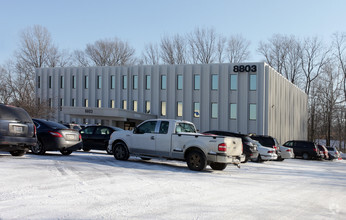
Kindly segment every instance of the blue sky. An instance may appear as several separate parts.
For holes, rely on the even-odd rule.
[[[240,34],[251,42],[251,50],[252,56],[250,61],[259,61],[259,55],[255,52],[259,41],[265,41],[274,34],[283,34],[294,35],[298,37],[318,36],[328,42],[334,32],[346,32],[346,0],[331,0],[327,1],[317,0],[211,0],[174,0],[169,1],[159,0],[133,0],[113,1],[99,0],[95,1],[83,0],[0,0],[0,65],[10,58],[18,47],[20,39],[19,34],[28,27],[38,24],[47,28],[52,35],[54,43],[61,49],[65,49],[71,52],[76,49],[84,49],[86,45],[100,39],[116,37],[128,41],[136,50],[138,56],[146,43],[159,42],[162,36],[177,34],[185,34],[192,31],[197,27],[215,28],[216,32],[227,36],[235,34]]]

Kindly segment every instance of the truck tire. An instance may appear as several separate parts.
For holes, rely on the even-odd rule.
[[[40,140],[38,140],[36,145],[31,147],[31,149],[32,153],[33,153],[37,155],[41,155],[45,154],[46,150],[46,149],[43,144]]]
[[[192,150],[194,151],[189,152],[186,159],[187,163],[188,166],[190,170],[199,171],[201,171],[205,169],[207,165],[207,161],[205,156],[202,152],[197,150]]]
[[[210,165],[210,167],[214,170],[224,170],[227,166],[227,164],[226,163],[222,163],[212,162]]]
[[[113,152],[115,159],[120,160],[127,160],[129,157],[129,153],[127,147],[124,143],[120,142],[119,142],[115,144],[113,148]]]
[[[17,150],[15,151],[10,151],[10,154],[13,156],[23,156],[26,152],[23,150]]]

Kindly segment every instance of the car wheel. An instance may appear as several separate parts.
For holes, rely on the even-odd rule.
[[[31,147],[32,154],[33,153],[37,155],[41,155],[45,154],[46,151],[44,146],[41,141],[38,140],[36,145]]]
[[[60,154],[65,155],[70,155],[72,152],[72,150],[63,149],[59,151],[62,153]]]
[[[124,143],[120,142],[119,142],[115,144],[113,150],[114,155],[115,159],[120,160],[127,160],[129,157],[129,153],[127,147]]]
[[[186,159],[187,163],[188,166],[190,170],[199,171],[203,170],[205,169],[207,165],[207,161],[205,156],[202,152],[195,150],[194,150],[189,153],[188,154]]]
[[[263,159],[262,159],[260,154],[258,154],[257,160],[254,162],[259,162],[260,163],[264,162]]]
[[[242,162],[240,163],[247,163],[249,160],[249,156],[248,156],[244,154],[245,158],[246,159]]]
[[[284,157],[283,159],[280,155],[277,159],[277,161],[284,161]]]
[[[10,151],[10,154],[13,156],[23,156],[26,152],[23,150],[17,150],[15,151]]]
[[[307,160],[311,158],[310,157],[309,154],[305,152],[304,154],[303,152],[303,159]]]
[[[88,152],[92,149],[85,147],[84,148],[83,146],[83,151]]]
[[[224,170],[227,166],[227,164],[225,163],[220,163],[214,162],[210,164],[210,167],[214,170]]]

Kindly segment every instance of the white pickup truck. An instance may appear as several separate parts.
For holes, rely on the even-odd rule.
[[[208,164],[213,170],[224,170],[229,163],[237,165],[239,168],[239,163],[244,159],[242,155],[242,143],[241,138],[203,135],[197,132],[194,124],[187,121],[168,119],[155,119],[145,121],[131,131],[117,131],[112,134],[109,141],[108,150],[112,152],[117,160],[126,160],[132,155],[140,157],[143,159],[162,158],[186,161],[189,169],[199,171],[204,170]]]

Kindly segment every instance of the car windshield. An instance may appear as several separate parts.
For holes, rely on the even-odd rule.
[[[1,105],[0,106],[0,119],[7,120],[17,120],[24,123],[25,122],[32,122],[32,120],[28,113],[23,109],[21,108],[11,106]]]
[[[49,121],[44,121],[43,123],[48,127],[54,129],[68,129],[67,127],[61,124],[55,122]]]
[[[334,151],[334,148],[332,147],[325,147],[329,150],[327,151]]]
[[[269,147],[273,147],[275,145],[275,141],[274,143],[273,138],[267,137],[258,137],[255,136],[251,137],[251,138],[259,142],[261,145]]]

